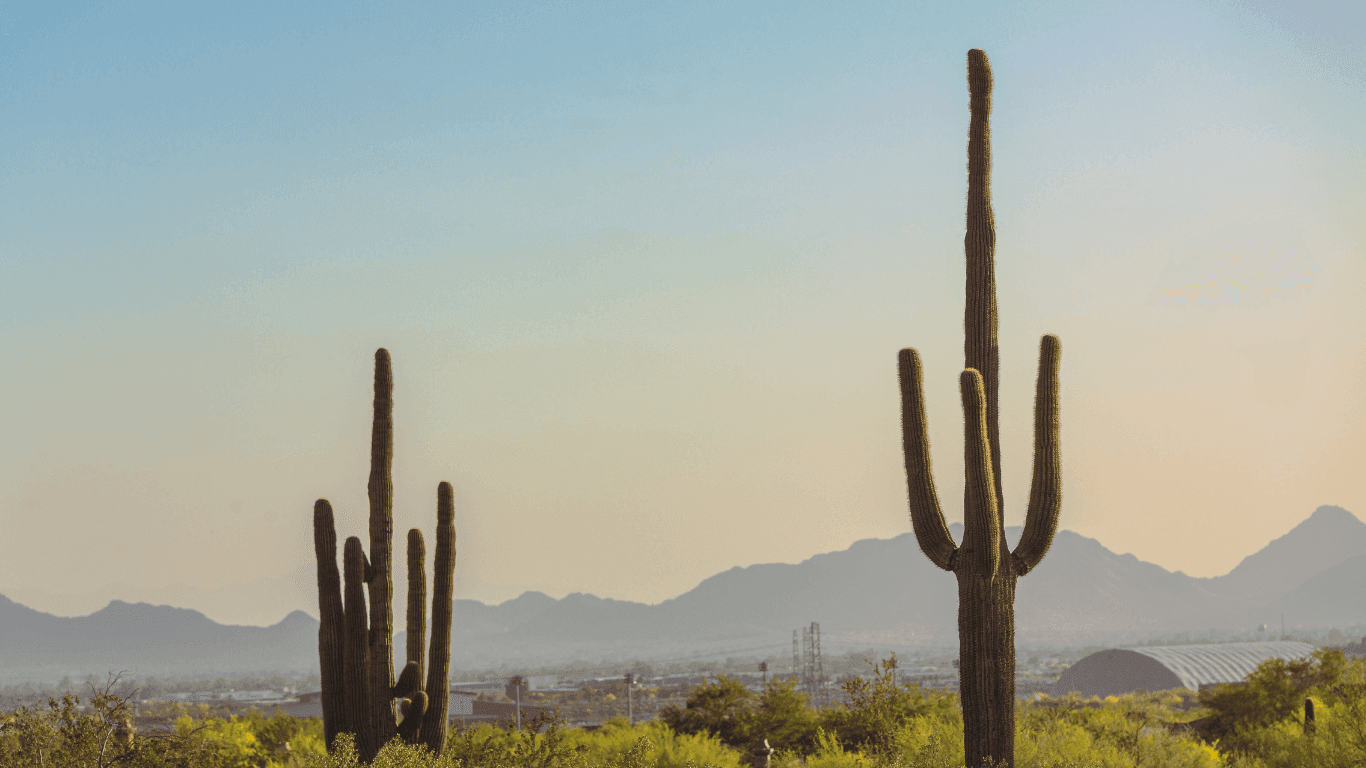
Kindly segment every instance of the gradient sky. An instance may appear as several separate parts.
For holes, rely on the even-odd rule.
[[[993,143],[1007,524],[1021,523],[1030,475],[1033,383],[1040,335],[1060,335],[1065,527],[1172,570],[1217,576],[1327,503],[1366,517],[1366,46],[1363,4],[1231,2],[791,3],[57,3],[0,3],[0,472],[0,593],[53,613],[90,613],[111,596],[176,593],[220,622],[274,623],[291,600],[316,615],[310,510],[320,495],[334,502],[341,535],[363,533],[373,352],[384,345],[395,359],[395,530],[434,527],[436,483],[448,479],[458,492],[458,595],[493,600],[530,588],[658,603],[731,566],[787,561],[909,531],[895,358],[904,345],[922,352],[937,486],[949,521],[961,520],[963,237],[967,122],[966,50],[985,48],[995,71]]]

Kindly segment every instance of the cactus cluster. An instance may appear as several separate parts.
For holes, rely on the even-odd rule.
[[[959,591],[960,691],[964,723],[965,754],[968,767],[1014,764],[1014,601],[1016,580],[1034,568],[1046,554],[1056,530],[1061,503],[1058,403],[1059,340],[1050,334],[1042,337],[1035,399],[1034,470],[1024,532],[1016,550],[1010,552],[1005,538],[998,421],[998,376],[997,313],[994,277],[994,218],[991,204],[989,115],[991,107],[992,75],[986,53],[975,48],[967,53],[970,98],[969,173],[965,251],[967,265],[965,327],[965,369],[959,378],[965,423],[964,539],[957,547],[945,525],[932,478],[922,390],[921,362],[915,349],[903,349],[899,355],[903,435],[911,520],[921,549],[934,564],[957,575]]]
[[[449,668],[455,552],[452,487],[444,481],[438,486],[436,544],[433,564],[432,637],[425,655],[426,615],[425,546],[421,530],[411,529],[407,539],[408,582],[406,666],[394,680],[391,558],[393,526],[392,503],[392,373],[389,353],[381,347],[375,356],[371,470],[368,484],[370,552],[368,559],[359,538],[352,536],[345,541],[342,571],[338,572],[333,510],[326,498],[316,501],[314,511],[314,533],[318,572],[320,622],[319,645],[324,730],[327,747],[332,752],[337,733],[353,733],[361,760],[368,763],[382,746],[398,735],[409,744],[422,744],[438,755],[446,741],[449,711]]]

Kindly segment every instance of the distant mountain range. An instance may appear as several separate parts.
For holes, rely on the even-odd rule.
[[[495,606],[467,599],[454,601],[453,666],[466,669],[620,659],[678,658],[692,655],[781,656],[789,650],[793,629],[819,621],[824,653],[870,648],[953,647],[956,643],[957,592],[954,575],[937,569],[919,551],[913,533],[886,540],[863,540],[842,551],[818,555],[798,564],[765,564],[719,572],[685,594],[654,606],[575,593],[558,600],[532,591]],[[1244,560],[1225,577],[1196,578],[1108,550],[1097,541],[1060,530],[1040,567],[1019,582],[1016,607],[1017,639],[1022,644],[1076,645],[1132,642],[1160,632],[1279,625],[1281,614],[1289,626],[1346,626],[1366,620],[1366,524],[1341,507],[1323,506],[1285,535]],[[192,610],[115,601],[92,615],[65,619],[40,613],[0,596],[0,682],[41,681],[123,669],[138,675],[229,674],[316,669],[317,620],[298,610],[271,627],[223,626]],[[1021,529],[1009,528],[1006,535],[1013,545]],[[402,627],[401,607],[394,623]]]

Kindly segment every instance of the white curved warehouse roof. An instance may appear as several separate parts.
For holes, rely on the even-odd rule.
[[[1259,642],[1137,647],[1129,649],[1157,660],[1178,676],[1185,688],[1197,690],[1203,685],[1242,681],[1261,664],[1271,658],[1296,659],[1310,655],[1315,647],[1304,642],[1281,641],[1277,642]]]
[[[1118,648],[1100,651],[1083,658],[1063,672],[1053,689],[1058,693],[1078,692],[1085,696],[1098,695],[1117,695],[1142,689],[1152,691],[1184,688],[1196,690],[1205,685],[1241,682],[1262,663],[1271,658],[1293,659],[1305,657],[1315,651],[1313,646],[1303,642],[1283,641]]]

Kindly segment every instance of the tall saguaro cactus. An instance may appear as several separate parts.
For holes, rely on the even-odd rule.
[[[438,485],[436,544],[433,561],[432,636],[425,665],[427,681],[423,691],[426,583],[424,570],[425,544],[420,530],[412,528],[407,537],[408,586],[406,664],[396,682],[393,659],[392,502],[392,374],[389,353],[381,347],[375,354],[374,396],[370,478],[368,482],[370,551],[368,560],[358,536],[345,541],[342,571],[338,570],[333,509],[326,499],[316,501],[314,511],[314,533],[318,572],[320,620],[319,647],[325,739],[330,751],[339,732],[354,733],[360,758],[369,763],[381,747],[397,735],[409,744],[424,744],[437,755],[444,747],[448,724],[450,651],[455,554],[452,488],[446,481]]]
[[[990,131],[992,76],[986,53],[977,49],[968,52],[968,78],[970,94],[969,175],[965,248],[966,259],[965,368],[960,377],[965,429],[964,537],[957,547],[946,526],[933,484],[922,391],[922,367],[915,349],[903,349],[899,355],[904,450],[912,524],[922,551],[934,564],[956,575],[959,587],[960,684],[967,766],[1014,765],[1014,601],[1016,580],[1034,568],[1046,554],[1056,530],[1061,503],[1058,401],[1059,340],[1050,334],[1041,339],[1035,402],[1034,468],[1023,536],[1012,553],[1005,538],[998,421],[999,358],[994,272],[995,231],[990,194]]]

